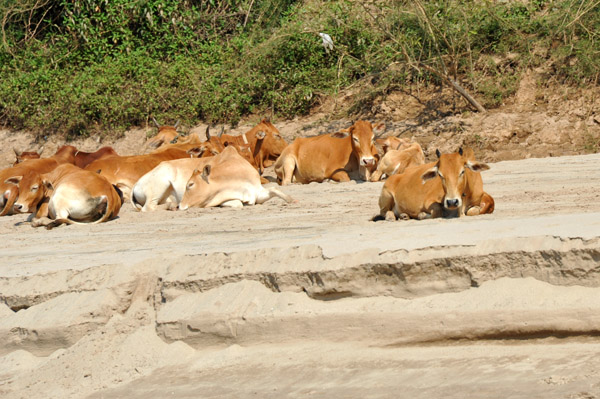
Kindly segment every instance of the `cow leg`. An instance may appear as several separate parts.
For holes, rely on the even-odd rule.
[[[259,190],[256,197],[256,203],[261,204],[274,197],[278,197],[282,199],[288,203],[294,202],[293,198],[289,195],[285,194],[274,188],[269,188],[267,189]]]
[[[385,220],[388,221],[396,221],[396,214],[392,211],[387,211],[385,214]]]
[[[339,170],[335,172],[334,172],[331,177],[330,179],[334,181],[341,182],[346,182],[350,181],[350,178],[348,174],[345,170]]]
[[[278,176],[280,180],[280,184],[283,185],[291,184],[295,169],[296,169],[296,159],[292,156],[286,156],[282,161],[281,167],[276,170]]]
[[[239,208],[243,207],[243,205],[242,201],[238,200],[230,200],[224,202],[219,205],[221,207],[226,207]]]
[[[379,164],[375,172],[371,175],[370,180],[371,182],[375,182],[381,180],[382,174],[383,176],[382,169]]]
[[[481,208],[478,206],[473,206],[468,209],[466,213],[467,216],[476,216],[480,214],[480,212]]]

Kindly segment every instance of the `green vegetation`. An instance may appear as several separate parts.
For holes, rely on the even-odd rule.
[[[236,122],[245,114],[270,112],[285,118],[308,112],[323,96],[331,95],[362,81],[370,84],[349,110],[357,113],[375,98],[405,85],[457,81],[486,107],[495,107],[517,90],[520,73],[529,67],[544,66],[548,73],[547,79],[573,85],[597,85],[600,71],[600,2],[596,0],[539,0],[505,2],[442,0],[425,1],[223,0],[185,1],[169,0],[0,0],[2,23],[0,54],[0,122],[7,126],[61,134],[73,137],[89,134],[90,130],[115,131],[145,123],[151,115],[162,121],[192,122],[202,119],[213,122]],[[318,32],[328,32],[336,46],[329,53],[323,48]]]

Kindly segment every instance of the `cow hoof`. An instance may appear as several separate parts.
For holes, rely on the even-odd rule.
[[[467,216],[476,216],[480,214],[480,212],[481,208],[479,206],[475,206],[468,209],[468,211],[466,213]]]
[[[401,213],[403,214],[400,214],[399,218],[403,220],[409,220],[410,218],[411,217],[407,214],[405,213]]]
[[[385,220],[388,221],[396,221],[396,215],[391,211],[387,211],[385,215]]]
[[[420,220],[427,219],[431,218],[431,214],[424,212],[422,212],[418,214],[417,218]]]

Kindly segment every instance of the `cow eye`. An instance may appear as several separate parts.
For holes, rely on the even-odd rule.
[[[194,182],[189,182],[187,186],[188,189],[194,186]]]
[[[360,142],[358,138],[357,137],[353,137],[354,142],[356,142],[358,144]]]
[[[464,175],[465,171],[464,169],[460,172],[459,177],[460,177]]]
[[[31,191],[33,192],[37,191],[39,187],[38,185],[35,185],[31,187]]]

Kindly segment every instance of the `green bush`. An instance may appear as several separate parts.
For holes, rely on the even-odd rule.
[[[0,51],[0,122],[8,126],[48,133],[58,132],[69,137],[85,136],[92,131],[121,131],[130,126],[144,124],[151,115],[164,122],[179,120],[190,123],[202,119],[212,122],[236,122],[246,114],[272,112],[285,118],[307,113],[322,97],[335,94],[363,79],[373,88],[361,91],[347,110],[354,112],[369,108],[369,103],[396,88],[418,83],[442,83],[446,77],[466,81],[466,88],[488,107],[497,106],[517,89],[519,74],[528,67],[551,64],[553,77],[567,84],[597,84],[600,67],[599,50],[600,6],[593,0],[539,0],[524,2],[460,1],[456,0],[359,2],[347,0],[253,0],[197,1],[155,0],[0,0],[3,27]],[[327,32],[333,39],[336,47],[329,53],[322,46],[318,32]],[[511,62],[490,63],[490,57]]]

